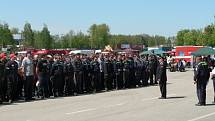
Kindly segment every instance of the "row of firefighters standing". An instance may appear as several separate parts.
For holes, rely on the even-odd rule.
[[[15,100],[20,98],[23,94],[24,89],[24,99],[27,101],[33,99],[34,94],[43,98],[48,98],[51,96],[57,97],[60,96],[66,96],[95,92],[117,89],[132,88],[156,84],[158,83],[157,81],[165,82],[162,85],[166,85],[166,62],[164,58],[158,59],[155,55],[143,58],[140,58],[136,56],[125,56],[119,55],[115,56],[103,55],[94,55],[93,57],[89,57],[85,55],[78,54],[74,56],[63,57],[55,54],[54,60],[50,55],[43,55],[36,59],[32,58],[31,52],[28,52],[23,60],[18,60],[14,54],[10,54],[10,60],[6,62],[6,55],[1,54],[0,59],[0,101],[8,100],[10,103]],[[166,96],[166,87],[161,85],[162,97],[165,98]]]

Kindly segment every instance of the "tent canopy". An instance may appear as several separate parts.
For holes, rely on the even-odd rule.
[[[163,55],[165,52],[161,50],[155,49],[156,50],[151,50],[145,51],[139,54],[142,55],[153,55],[154,54],[159,55]]]
[[[215,50],[211,48],[207,47],[202,47],[204,48],[201,48],[196,51],[192,53],[191,54],[191,55],[196,56],[202,56],[215,55]]]

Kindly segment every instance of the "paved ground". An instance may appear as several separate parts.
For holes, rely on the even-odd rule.
[[[186,72],[176,72],[168,73],[168,99],[163,100],[159,100],[158,98],[160,94],[157,86],[126,90],[115,91],[103,93],[82,96],[70,97],[54,99],[45,100],[23,103],[17,103],[10,105],[0,105],[0,121],[215,121],[215,105],[211,104],[213,97],[213,93],[212,82],[210,81],[207,91],[207,106],[201,107],[196,107],[195,104],[197,102],[195,90],[195,86],[193,84],[193,71],[188,71]]]

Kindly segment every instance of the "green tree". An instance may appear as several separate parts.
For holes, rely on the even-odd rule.
[[[43,44],[41,40],[41,32],[39,31],[34,31],[34,36],[35,44],[35,48],[41,49],[42,47],[43,49]]]
[[[24,46],[29,47],[34,47],[35,45],[34,35],[33,31],[31,27],[31,24],[30,23],[26,23],[24,26],[24,32],[23,30],[22,34],[24,38],[24,41],[23,42]]]
[[[91,48],[104,48],[105,46],[106,45],[110,43],[109,41],[110,39],[110,35],[109,30],[110,32],[108,25],[104,24],[99,25],[93,24],[89,29],[88,31],[90,35],[90,42]]]
[[[9,24],[3,23],[5,24],[0,24],[0,42],[2,46],[2,47],[6,47],[6,45],[15,45],[15,40],[14,42],[13,37],[8,25]]]
[[[10,30],[12,34],[19,34],[19,29],[17,28],[11,28],[11,30]]]
[[[176,40],[176,45],[181,46],[183,46],[186,42],[187,41],[183,39],[186,39],[184,38],[185,34],[189,32],[191,30],[184,29],[186,30],[182,30],[177,33]]]
[[[48,29],[47,25],[44,25],[44,26],[40,34],[42,35],[40,35],[41,39],[41,43],[44,45],[42,47],[46,49],[51,49],[53,46],[53,40]]]

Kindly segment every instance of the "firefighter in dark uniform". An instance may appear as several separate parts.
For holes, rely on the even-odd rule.
[[[135,54],[134,57],[134,62],[135,76],[135,85],[138,85],[139,87],[142,86],[141,77],[142,70],[142,66],[143,66],[141,61],[140,58],[138,58]]]
[[[135,74],[134,61],[134,60],[131,56],[130,54],[128,61],[129,63],[129,71],[130,69],[129,76],[129,88],[135,88],[136,86]]]
[[[98,84],[99,90],[104,90],[104,58],[101,54],[98,58],[99,65],[100,71],[98,74],[99,74],[99,80]]]
[[[36,68],[36,73],[38,77],[39,83],[39,87],[37,91],[37,96],[41,96],[41,98],[45,98],[46,96],[46,98],[50,96],[49,93],[49,89],[48,85],[49,79],[50,70],[49,67],[49,63],[45,57],[45,55],[42,55],[40,60],[38,62]]]
[[[123,76],[124,88],[129,88],[129,78],[130,80],[129,76],[130,72],[129,65],[129,61],[127,55],[123,60],[123,66],[124,64],[123,69]]]
[[[149,59],[149,67],[150,73],[149,72],[150,81],[150,85],[157,84],[156,78],[157,64],[158,63],[156,58],[155,55],[151,55]]]
[[[99,77],[98,73],[100,72],[99,63],[97,57],[94,57],[90,64],[91,66],[91,76],[92,80],[91,78],[91,83],[93,91],[93,92],[100,91],[100,88],[98,84],[99,84]]]
[[[18,75],[18,64],[15,60],[16,58],[15,54],[10,54],[10,60],[6,63],[5,67],[6,69],[6,73],[7,77],[6,75],[7,85],[7,94],[9,101],[9,103],[13,103],[11,102],[15,100],[15,92],[17,91],[16,87],[17,89],[17,85],[18,81],[17,83],[18,79],[17,81],[18,77],[17,79]]]
[[[142,75],[141,73],[142,82],[143,86],[147,86],[148,84],[149,77],[148,66],[148,62],[147,57],[143,57],[145,58],[141,59],[142,65]]]
[[[113,82],[112,77],[113,67],[112,63],[110,59],[111,58],[106,55],[104,62],[104,82],[105,90],[107,91],[112,89],[112,84]]]
[[[83,92],[83,81],[82,77],[83,71],[83,67],[82,60],[80,58],[80,54],[77,54],[73,62],[74,71],[74,75],[75,87],[75,93],[77,93],[82,94]]]
[[[4,54],[1,54],[0,57],[0,103],[1,105],[4,100],[5,96],[4,90],[5,76],[5,63],[4,58],[6,58]]]
[[[166,71],[167,63],[164,57],[160,57],[159,60],[157,71],[157,77],[156,75],[157,79],[156,79],[159,83],[159,85],[161,93],[161,97],[158,99],[166,99],[167,91],[166,87],[167,85],[167,76]]]
[[[194,83],[196,84],[197,90],[197,95],[199,102],[195,105],[198,106],[202,106],[206,105],[206,87],[210,77],[210,72],[208,64],[206,61],[207,60],[202,59],[201,57],[197,57],[197,63],[194,69]]]
[[[116,90],[118,89],[118,83],[116,78],[117,76],[117,70],[116,65],[117,59],[116,61],[116,56],[114,56],[111,60],[113,68],[112,76],[113,84],[113,89],[117,89]]]
[[[74,81],[73,77],[74,79],[74,69],[70,58],[68,57],[67,56],[64,66],[65,81],[65,94],[66,96],[70,96],[74,94],[74,88],[75,86]]]
[[[60,60],[60,56],[58,55],[55,56],[55,61],[52,66],[51,73],[51,77],[53,84],[53,91],[54,97],[59,97],[63,96],[64,86],[64,63]]]
[[[90,74],[90,61],[88,57],[86,56],[88,55],[83,55],[82,61],[83,67],[83,78],[82,76],[83,80],[83,90],[86,90],[84,91],[89,92],[91,87],[91,82],[90,78],[91,80],[90,76],[91,72]]]
[[[122,89],[123,87],[123,61],[121,56],[119,55],[117,59],[115,67],[116,73],[116,81],[118,89]]]

